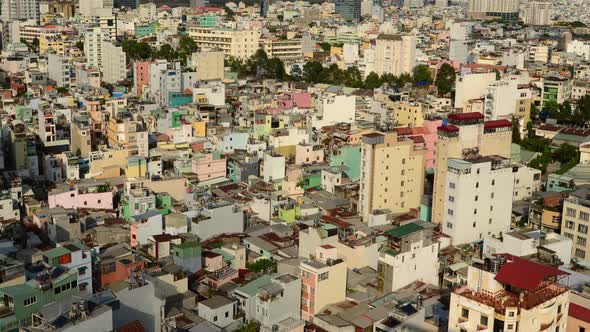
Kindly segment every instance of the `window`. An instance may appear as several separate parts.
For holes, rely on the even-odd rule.
[[[228,313],[226,310],[225,315],[226,318],[229,317],[229,311]]]
[[[465,318],[469,318],[469,309],[463,308],[462,311],[461,317]]]
[[[566,221],[566,228],[569,229],[574,229],[575,227],[575,223],[573,221],[567,220]]]
[[[576,240],[576,244],[582,246],[586,246],[586,238],[578,236]]]
[[[580,249],[576,249],[575,251],[575,255],[576,257],[584,259],[585,257],[585,250]]]
[[[475,187],[478,188],[479,188],[479,182],[476,182]]]
[[[478,197],[477,194],[474,198],[475,201],[478,201]]]
[[[477,214],[477,209],[474,209],[474,214]]]
[[[448,199],[449,202],[454,202],[454,196],[449,196]]]
[[[492,180],[492,183],[491,183],[493,187],[495,184],[495,180]]]
[[[566,211],[566,215],[570,217],[576,217],[576,212],[577,212],[576,210],[571,208],[567,208]]]
[[[512,324],[508,324],[507,327],[508,330],[513,330],[514,325]]]
[[[216,316],[214,316],[213,320],[215,323],[218,319],[218,317]]]
[[[573,234],[569,233],[564,233],[563,235],[573,240],[574,237]]]
[[[579,219],[583,220],[584,221],[589,221],[590,219],[590,215],[589,213],[580,211],[579,215]]]
[[[451,189],[455,189],[455,183],[451,182],[450,181],[449,186]]]
[[[477,167],[476,174],[480,174],[480,169],[478,168]]]
[[[453,228],[453,224],[449,222],[447,222],[447,228],[452,229]]]
[[[403,187],[405,183],[405,181],[401,181],[400,185]]]
[[[24,300],[24,307],[29,306],[36,303],[37,301],[37,297],[35,296],[33,296]]]
[[[323,272],[325,273],[321,273],[319,276],[319,281],[327,280],[329,277],[329,272]]]
[[[451,215],[451,217],[454,213],[455,212],[451,209],[448,209],[447,213],[448,211],[448,215]]]
[[[488,324],[488,317],[484,315],[482,315],[480,319],[480,325],[485,326],[489,325]]]
[[[59,257],[58,262],[60,264],[66,264],[71,263],[72,259],[71,258],[71,254],[68,253],[68,254],[63,255]]]
[[[583,225],[579,224],[578,227],[578,232],[585,234],[587,234],[588,230],[588,226],[587,225]]]

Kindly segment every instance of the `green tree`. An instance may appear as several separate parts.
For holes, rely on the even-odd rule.
[[[321,76],[323,69],[323,67],[321,63],[316,61],[309,61],[311,62],[306,62],[303,68],[303,78],[306,82],[311,83],[318,83],[322,81],[322,77]]]
[[[298,81],[302,79],[302,74],[303,74],[300,66],[294,66],[291,70],[291,76],[293,80]]]
[[[187,36],[181,36],[179,40],[178,47],[178,48],[179,53],[186,55],[190,55],[198,50],[198,47],[196,43],[191,37]]]
[[[323,42],[319,44],[319,45],[322,49],[324,52],[329,52],[331,48],[331,44],[327,42]]]
[[[432,83],[433,82],[431,74],[428,66],[422,64],[415,67],[414,67],[412,72],[413,76],[413,83],[417,85],[428,85]]]
[[[513,115],[512,120],[512,142],[518,144],[522,141],[521,140],[520,126],[519,122]]]
[[[176,50],[169,44],[165,44],[160,47],[160,48],[156,53],[156,57],[160,59],[165,59],[171,62],[178,59],[178,54]]]
[[[243,324],[238,328],[237,332],[256,332],[260,331],[260,323],[254,320],[252,320],[245,324]]]
[[[263,258],[251,263],[247,264],[247,269],[251,271],[252,272],[268,272],[274,268],[274,262],[269,259]]]
[[[576,165],[579,160],[579,153],[578,149],[574,146],[567,144],[564,143],[557,149],[553,152],[553,159],[554,159],[558,161],[562,164],[570,162],[572,160],[576,160]]]
[[[450,93],[456,78],[456,74],[454,68],[450,64],[444,63],[439,69],[436,76],[435,84],[438,92],[441,97],[446,95]]]
[[[382,85],[381,82],[379,75],[374,72],[372,72],[366,77],[365,82],[365,88],[368,89],[373,89],[378,88]]]
[[[79,50],[83,51],[84,49],[84,42],[82,41],[77,41],[75,45]]]

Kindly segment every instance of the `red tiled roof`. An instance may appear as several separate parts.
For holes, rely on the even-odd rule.
[[[449,120],[460,121],[473,120],[477,120],[484,119],[484,115],[482,113],[476,112],[471,112],[467,113],[459,113],[449,114],[448,117]]]
[[[505,119],[499,119],[501,120],[496,120],[486,121],[484,124],[484,129],[493,129],[506,127],[510,127],[513,125],[512,124],[509,120]]]
[[[507,260],[502,266],[500,270],[495,277],[498,282],[528,291],[535,291],[538,287],[547,277],[563,275],[568,275],[569,273],[541,264],[509,254],[501,254],[497,256],[504,256]]]
[[[441,126],[437,127],[438,132],[439,131],[450,132],[459,132],[459,128],[457,126],[451,125],[447,125],[445,126]]]
[[[135,320],[123,326],[116,330],[116,332],[145,332],[145,330],[141,323],[137,320]]]
[[[559,131],[562,127],[557,125],[548,124],[544,124],[537,127],[537,130],[553,131],[555,132]]]
[[[577,128],[566,128],[559,133],[563,134],[577,136],[586,137],[590,136],[590,130]]]
[[[568,315],[580,320],[587,322],[590,322],[590,309],[581,306],[573,303],[570,303],[568,314]]]

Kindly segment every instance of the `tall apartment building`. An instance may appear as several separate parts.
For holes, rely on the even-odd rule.
[[[118,112],[109,118],[108,131],[108,142],[110,147],[117,148],[122,148],[130,150],[136,150],[138,156],[148,157],[148,134],[146,129],[141,122],[133,120],[130,114],[126,112]]]
[[[188,28],[188,35],[193,38],[199,47],[203,49],[216,50],[222,50],[225,56],[231,56],[242,59],[248,58],[255,54],[259,47],[259,40],[260,32],[257,30],[243,30],[192,26]]]
[[[525,125],[530,120],[530,112],[532,97],[532,93],[528,84],[521,84],[517,77],[513,77],[494,82],[487,86],[487,91],[485,95],[485,103],[484,108],[486,119],[495,120],[502,118],[508,118],[515,116],[518,118],[524,118]]]
[[[97,68],[102,68],[103,50],[103,42],[106,40],[110,40],[110,35],[108,31],[104,30],[99,27],[94,27],[86,30],[84,37],[84,50],[86,57],[86,61],[89,66]]]
[[[547,25],[551,24],[551,20],[550,15],[551,6],[550,2],[544,1],[531,1],[525,3],[523,13],[522,19],[525,24],[530,25]]]
[[[113,10],[114,5],[114,0],[79,0],[79,11],[80,15],[85,16],[99,16]]]
[[[569,295],[569,290],[558,282],[569,274],[554,268],[508,254],[502,254],[491,260],[486,259],[483,266],[468,266],[467,284],[454,290],[451,294],[448,327],[449,332],[470,331],[566,331],[566,325],[568,317]]]
[[[416,42],[416,36],[409,34],[398,35],[386,34],[381,34],[376,38],[375,59],[375,73],[381,75],[388,73],[398,76],[403,73],[410,73],[415,66]]]
[[[448,198],[446,193],[448,160],[454,158],[463,159],[473,155],[486,156],[497,155],[506,158],[510,158],[511,144],[511,122],[507,120],[499,120],[484,122],[484,115],[480,113],[449,114],[446,124],[437,128],[438,136],[436,147],[436,154],[432,222],[441,224],[446,210],[445,203]]]
[[[388,209],[395,213],[407,212],[411,209],[419,207],[422,198],[424,182],[425,156],[425,149],[415,145],[413,140],[398,136],[396,131],[386,133],[371,133],[363,136],[361,145],[362,155],[360,186],[360,195],[358,205],[358,213],[366,222],[370,213],[377,209]]]
[[[114,0],[114,7],[117,8],[121,8],[134,9],[138,8],[140,4],[140,0]]]
[[[488,157],[477,157],[473,159],[449,159],[447,164],[446,203],[446,211],[443,218],[442,232],[450,237],[453,245],[458,245],[483,240],[485,236],[500,235],[510,230],[513,188],[514,179],[509,159],[493,156]]]
[[[432,237],[434,225],[430,223],[422,222],[413,222],[392,229],[384,233],[388,240],[386,245],[383,246],[379,254],[378,267],[378,282],[379,290],[385,294],[395,291],[417,281],[438,285],[439,261],[438,263],[439,245],[438,241],[433,241]]]
[[[491,19],[518,20],[519,13],[518,0],[468,0],[468,17],[472,19],[485,19],[483,20]]]
[[[573,240],[572,252],[572,256],[582,260],[587,260],[590,256],[590,241],[588,241],[590,222],[590,185],[582,185],[574,191],[569,193],[563,204],[562,223],[561,234]]]
[[[168,106],[170,94],[181,92],[182,74],[180,67],[180,63],[169,64],[166,60],[157,60],[149,64],[149,93],[158,102],[160,106]]]
[[[102,65],[101,69],[102,71],[104,81],[113,84],[125,79],[126,79],[127,68],[126,55],[121,46],[116,46],[113,42],[107,41],[102,42],[102,57],[101,61]]]
[[[301,280],[301,290],[302,294],[301,301],[301,318],[308,321],[312,320],[313,316],[322,311],[327,305],[339,302],[344,301],[346,297],[346,289],[347,267],[343,260],[337,258],[337,250],[334,246],[328,245],[324,245],[316,248],[316,256],[314,260],[305,260],[300,262]]]
[[[69,88],[71,84],[70,78],[72,69],[71,65],[70,60],[63,56],[56,54],[51,54],[51,53],[47,55],[48,61],[48,78],[56,82],[57,86],[61,87],[65,87]]]
[[[361,0],[337,0],[335,3],[335,7],[336,13],[340,14],[344,20],[358,22],[361,16]]]
[[[30,19],[39,20],[40,11],[39,4],[39,0],[2,0],[1,7],[1,17],[3,22],[7,23],[18,20],[26,20]]]

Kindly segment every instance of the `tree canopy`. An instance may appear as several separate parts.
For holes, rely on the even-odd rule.
[[[437,73],[435,83],[439,96],[444,96],[450,93],[456,78],[456,74],[454,68],[450,65],[446,63],[442,64]]]

